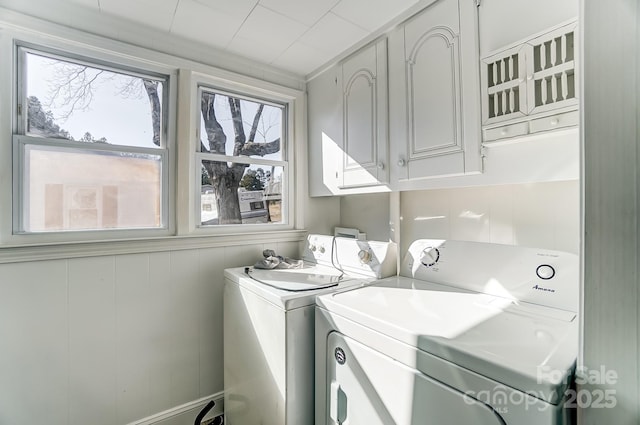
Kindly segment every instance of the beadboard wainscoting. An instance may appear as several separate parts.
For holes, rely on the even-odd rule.
[[[0,265],[0,401],[0,424],[28,424],[32,423],[108,425],[134,423],[223,392],[223,269],[255,263],[264,248],[275,249],[278,254],[295,257],[299,254],[300,242],[288,241],[237,246],[8,263]],[[158,417],[158,423],[175,425],[192,424],[197,413],[196,408],[172,417]]]

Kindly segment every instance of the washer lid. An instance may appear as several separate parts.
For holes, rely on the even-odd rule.
[[[475,372],[554,404],[558,403],[565,391],[574,368],[578,349],[578,327],[575,313],[531,304],[515,304],[508,299],[403,277],[395,277],[378,281],[354,290],[347,290],[319,297],[316,303],[326,309],[424,351],[450,361]]]
[[[300,269],[290,269],[268,270],[250,268],[250,275],[245,274],[244,267],[225,269],[224,273],[226,281],[241,286],[276,306],[285,310],[289,310],[315,304],[316,296],[329,293],[338,289],[343,289],[353,285],[362,285],[364,281],[347,277],[337,280],[342,273],[332,267],[313,265],[306,265]],[[299,289],[295,291],[290,289]]]
[[[276,270],[256,269],[252,267],[248,271],[247,276],[259,283],[278,289],[294,292],[310,291],[333,287],[337,286],[345,277],[340,271],[315,267],[307,267],[299,269],[280,269]]]

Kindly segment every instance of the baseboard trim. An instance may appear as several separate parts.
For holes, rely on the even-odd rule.
[[[201,409],[203,409],[210,400],[215,400],[215,407],[206,415],[204,419],[209,419],[223,414],[224,410],[224,392],[219,392],[169,409],[136,421],[132,422],[126,425],[153,425],[165,420],[170,419],[183,414],[193,413],[193,419]]]

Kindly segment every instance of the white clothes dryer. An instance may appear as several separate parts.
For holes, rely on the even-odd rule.
[[[232,425],[314,425],[314,313],[316,296],[359,285],[387,276],[396,275],[396,245],[388,242],[365,241],[321,235],[310,235],[305,245],[302,268],[265,270],[250,267],[225,269],[224,306],[224,349],[225,423]]]
[[[400,275],[318,297],[316,315],[316,424],[375,425],[566,425],[572,422],[571,410],[565,407],[566,393],[572,381],[578,350],[578,257],[570,253],[512,246],[444,240],[418,240],[412,244],[401,268]]]

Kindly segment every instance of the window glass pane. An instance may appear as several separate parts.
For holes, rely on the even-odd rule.
[[[26,75],[27,113],[26,135],[65,139],[95,143],[144,147],[161,147],[162,105],[164,82],[160,80],[129,75],[109,70],[26,52]]]
[[[232,156],[242,156],[259,157],[275,160],[283,160],[283,127],[284,107],[229,96],[208,91],[203,91],[201,97],[200,130],[202,151]]]
[[[284,167],[280,166],[251,165],[203,160],[201,164],[201,225],[237,224],[275,223],[280,224],[285,223],[282,198]]]
[[[162,164],[161,155],[155,155],[64,149],[28,144],[25,148],[25,160],[23,168],[24,195],[24,232],[37,232],[72,230],[158,228],[162,226],[161,207],[161,186]]]

